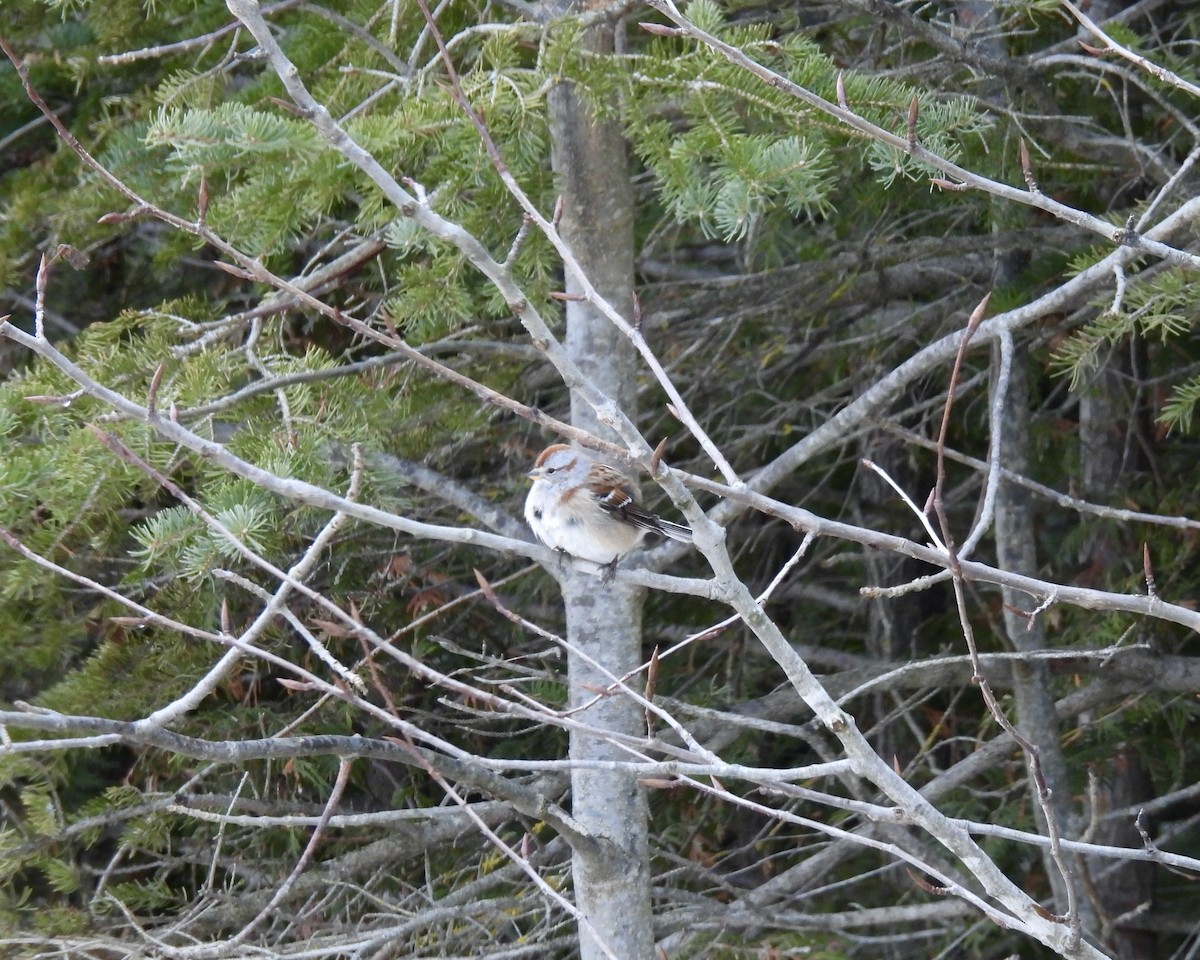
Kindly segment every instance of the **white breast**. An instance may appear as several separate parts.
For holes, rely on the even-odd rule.
[[[525,518],[536,537],[547,546],[599,564],[608,564],[636,547],[647,531],[605,513],[594,501],[582,496],[574,498],[565,505],[561,504],[561,493],[541,481],[534,481],[525,503]]]

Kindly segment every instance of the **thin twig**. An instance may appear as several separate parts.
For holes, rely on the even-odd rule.
[[[240,930],[227,940],[208,949],[182,952],[193,955],[218,956],[228,946],[243,943],[258,926],[274,913],[279,904],[285,899],[315,855],[318,846],[323,840],[329,820],[338,806],[349,780],[352,763],[350,759],[342,759],[339,764],[338,772],[320,818],[302,853],[289,875],[279,887],[266,905]]]
[[[1061,917],[1047,917],[1068,925],[1072,952],[1081,937],[1081,922],[1071,870],[1061,844],[1061,831],[1042,769],[1039,748],[1011,723],[998,702],[983,671],[969,615],[963,586],[965,581],[944,501],[944,490],[946,477],[945,450],[955,395],[963,361],[972,335],[983,320],[990,293],[974,310],[963,333],[949,382],[936,448],[937,460],[933,505],[941,526],[947,559],[947,567],[951,574],[962,633],[966,642],[974,672],[973,681],[978,687],[990,713],[1025,754],[1045,821],[1050,844],[1050,853],[1064,881],[1067,899],[1067,909]]]
[[[1085,14],[1070,0],[1059,0],[1062,4],[1076,19],[1082,26],[1104,43],[1106,49],[1115,53],[1139,67],[1154,77],[1179,89],[1195,97],[1200,98],[1200,87],[1168,69],[1161,66],[1134,52],[1116,41]]]

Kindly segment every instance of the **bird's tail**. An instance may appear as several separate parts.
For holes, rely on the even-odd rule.
[[[625,521],[655,532],[674,540],[685,543],[691,543],[693,539],[692,531],[686,526],[668,521],[639,507],[632,503],[626,503],[613,512],[618,512]],[[601,502],[602,508],[605,503]]]
[[[674,540],[685,543],[693,543],[693,534],[691,529],[685,526],[658,518],[656,518],[658,522],[653,529],[655,529],[660,533]]]

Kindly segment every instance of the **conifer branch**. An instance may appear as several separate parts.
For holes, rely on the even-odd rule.
[[[1118,246],[1130,246],[1173,264],[1200,270],[1200,256],[1159,241],[1115,227],[1102,219],[1038,193],[1018,189],[975,173],[936,154],[916,142],[887,130],[846,108],[826,100],[754,60],[740,49],[721,40],[691,23],[678,9],[672,0],[647,0],[648,4],[673,21],[689,35],[707,45],[730,61],[758,77],[770,86],[786,93],[872,139],[900,150],[966,188],[977,189],[994,196],[1038,209],[1104,237]]]

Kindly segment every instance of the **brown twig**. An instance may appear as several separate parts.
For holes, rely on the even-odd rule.
[[[1039,747],[1025,736],[1009,719],[1001,707],[984,674],[967,609],[964,587],[965,580],[944,501],[944,491],[946,476],[946,444],[956,390],[963,362],[972,336],[982,322],[990,296],[990,292],[972,313],[962,337],[952,370],[936,447],[936,479],[931,501],[940,525],[948,570],[951,574],[961,627],[971,660],[973,672],[972,682],[976,684],[991,715],[1020,748],[1027,758],[1030,772],[1047,826],[1051,855],[1064,879],[1067,893],[1067,909],[1063,915],[1055,916],[1046,912],[1045,918],[1055,922],[1068,924],[1073,943],[1081,936],[1081,922],[1076,901],[1076,892],[1071,881],[1072,872],[1060,843],[1061,831],[1050,800],[1050,791],[1043,772]]]
[[[340,803],[349,779],[353,761],[349,759],[341,759],[334,784],[317,824],[293,870],[275,892],[271,899],[252,920],[233,936],[224,941],[222,945],[235,945],[244,942],[254,930],[275,913],[278,906],[286,897],[315,856],[318,847],[323,838],[330,819]]]
[[[1019,141],[1019,155],[1023,176],[1028,189],[1032,193],[1040,193],[1040,188],[1034,176],[1027,142],[1023,136]]]

